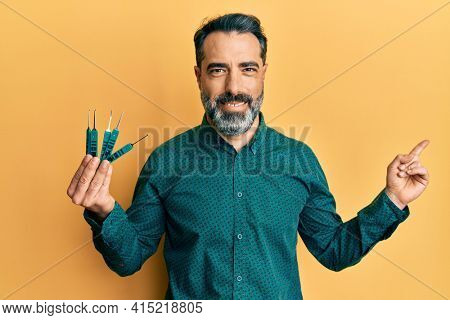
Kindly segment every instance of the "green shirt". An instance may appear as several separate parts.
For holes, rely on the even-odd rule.
[[[265,124],[263,115],[260,111],[260,122],[254,137],[238,152],[209,125],[205,113],[201,124],[174,137],[154,149],[141,170],[133,196],[132,204],[126,211],[116,202],[114,208],[103,222],[98,223],[93,213],[85,209],[84,217],[92,228],[95,247],[102,255],[108,267],[121,276],[128,276],[141,269],[144,262],[156,252],[161,237],[165,232],[164,253],[169,281],[165,299],[303,299],[298,270],[297,246],[298,233],[308,249],[321,264],[330,270],[339,271],[357,263],[380,241],[389,238],[399,224],[409,216],[409,207],[399,210],[382,189],[369,205],[360,210],[355,217],[344,223],[336,211],[336,204],[318,159],[307,144],[283,135]]]

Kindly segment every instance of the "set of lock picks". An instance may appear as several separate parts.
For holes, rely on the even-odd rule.
[[[148,134],[142,137],[135,142],[127,144],[115,152],[113,153],[114,147],[119,135],[119,127],[121,120],[123,116],[123,111],[115,128],[111,131],[112,112],[111,110],[109,119],[108,128],[105,130],[103,139],[101,152],[100,157],[100,161],[107,159],[111,163],[124,155],[133,149],[133,146],[148,136]],[[89,109],[88,116],[88,127],[86,133],[86,154],[90,154],[95,157],[98,156],[98,132],[96,128],[96,110],[94,110],[94,124],[92,130],[90,127],[90,115],[91,111]]]

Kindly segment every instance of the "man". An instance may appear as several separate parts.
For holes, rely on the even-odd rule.
[[[86,156],[74,176],[67,192],[74,203],[85,208],[84,217],[92,228],[95,247],[102,254],[107,265],[120,276],[130,275],[141,269],[144,262],[155,253],[165,231],[164,255],[169,277],[166,299],[302,299],[297,260],[296,246],[299,234],[310,252],[327,268],[338,271],[358,263],[379,241],[389,238],[399,224],[410,215],[408,204],[423,192],[429,181],[427,170],[420,164],[419,155],[429,142],[425,139],[408,154],[398,155],[387,168],[387,184],[368,206],[360,210],[354,218],[344,223],[336,211],[335,200],[329,190],[326,178],[317,158],[309,146],[302,142],[285,136],[266,125],[261,111],[266,63],[267,40],[256,17],[242,14],[227,14],[205,23],[194,36],[197,64],[194,68],[205,111],[201,124],[168,140],[153,151],[142,169],[135,189],[131,206],[125,211],[109,192],[112,167],[106,160],[101,163],[97,157]]]

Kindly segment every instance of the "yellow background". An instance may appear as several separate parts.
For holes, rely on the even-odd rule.
[[[260,18],[269,40],[264,104],[262,108],[268,124],[300,139],[304,128],[311,128],[305,140],[318,156],[337,202],[338,212],[346,222],[371,201],[384,186],[386,167],[397,153],[406,153],[424,138],[432,142],[423,153],[422,162],[430,170],[431,182],[424,194],[410,205],[411,215],[388,240],[380,243],[358,265],[337,273],[325,269],[313,258],[299,238],[299,268],[304,299],[439,299],[450,296],[449,197],[450,41],[450,6],[443,7],[421,22],[428,15],[443,5],[444,0],[408,1],[137,1],[8,1],[0,1],[0,91],[2,152],[0,193],[2,201],[0,291],[2,298],[15,299],[163,299],[168,279],[162,253],[163,238],[157,253],[134,276],[122,278],[110,271],[91,242],[91,230],[82,217],[82,209],[72,204],[66,193],[67,186],[83,155],[87,110],[94,106],[98,112],[98,126],[102,137],[110,108],[116,115],[125,110],[118,146],[137,139],[140,128],[153,128],[161,133],[160,141],[148,141],[115,163],[111,192],[122,205],[128,208],[142,162],[153,148],[180,130],[199,125],[203,112],[193,68],[195,62],[193,34],[204,17],[231,12],[251,13]],[[282,115],[277,116],[300,100],[299,104]]]

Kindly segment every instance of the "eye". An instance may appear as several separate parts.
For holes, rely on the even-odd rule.
[[[254,68],[249,67],[244,69],[245,72],[254,71],[256,72],[257,70]]]
[[[210,73],[221,73],[218,71],[225,71],[222,69],[212,69],[211,68]]]

